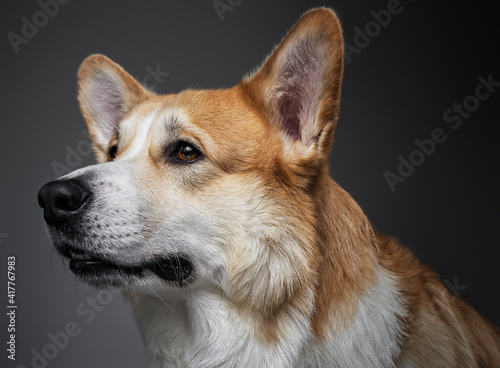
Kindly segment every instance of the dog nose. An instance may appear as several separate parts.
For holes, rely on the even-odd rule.
[[[54,225],[59,225],[65,222],[73,216],[81,212],[80,210],[89,199],[91,195],[87,189],[82,184],[75,180],[68,180],[60,181],[56,180],[45,184],[40,190],[38,194],[38,202],[40,207],[44,209],[44,218],[47,223]]]

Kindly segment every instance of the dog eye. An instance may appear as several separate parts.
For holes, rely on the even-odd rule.
[[[116,158],[117,150],[117,144],[116,144],[112,146],[111,146],[108,152],[109,159],[112,161],[113,160]]]
[[[178,161],[185,162],[191,162],[199,158],[201,155],[200,151],[197,149],[192,145],[186,142],[180,142],[177,146],[173,153],[173,155]]]

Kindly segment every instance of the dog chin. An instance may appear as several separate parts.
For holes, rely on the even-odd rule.
[[[171,254],[167,256],[159,257],[153,257],[149,260],[134,264],[125,264],[96,253],[84,250],[77,246],[66,243],[55,245],[59,252],[65,257],[69,259],[69,267],[72,272],[87,283],[97,286],[106,286],[123,287],[134,285],[143,284],[146,279],[153,277],[159,278],[168,284],[175,287],[185,287],[194,281],[194,274],[193,263],[189,257],[183,254]]]

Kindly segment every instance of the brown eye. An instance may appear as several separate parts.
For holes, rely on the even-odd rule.
[[[196,160],[201,154],[197,149],[188,143],[186,142],[180,142],[175,151],[175,156],[179,161],[188,162]]]

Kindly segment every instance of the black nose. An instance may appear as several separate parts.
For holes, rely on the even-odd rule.
[[[38,194],[38,200],[40,207],[44,209],[44,218],[47,223],[54,225],[59,225],[80,214],[82,208],[92,195],[90,193],[83,184],[74,179],[73,180],[55,181],[49,182],[41,188]]]

